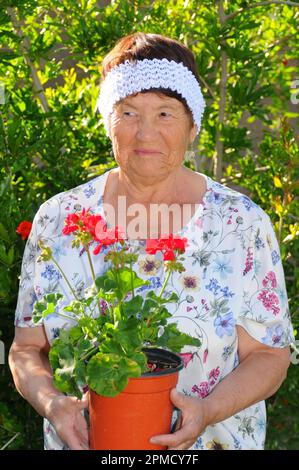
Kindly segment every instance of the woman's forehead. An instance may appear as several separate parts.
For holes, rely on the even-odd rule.
[[[146,106],[150,105],[150,107],[155,108],[163,107],[167,106],[176,109],[180,108],[184,105],[178,100],[164,95],[161,96],[154,92],[147,92],[143,93],[136,93],[138,94],[128,96],[119,102],[119,104],[125,104],[138,107],[146,105]]]

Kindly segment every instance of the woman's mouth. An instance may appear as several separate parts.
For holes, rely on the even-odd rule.
[[[162,153],[155,150],[147,149],[143,149],[143,148],[141,149],[135,149],[135,151],[138,155],[155,154]]]

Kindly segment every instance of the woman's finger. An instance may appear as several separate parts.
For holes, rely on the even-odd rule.
[[[187,441],[176,447],[168,447],[167,451],[168,450],[186,450],[190,449],[190,447],[195,443],[191,441]]]

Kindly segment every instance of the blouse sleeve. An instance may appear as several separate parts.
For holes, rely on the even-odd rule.
[[[241,326],[255,339],[262,343],[271,347],[280,348],[286,347],[294,342],[294,335],[290,317],[285,281],[278,242],[275,235],[271,222],[267,214],[262,211],[257,223],[253,223],[252,235],[249,243],[246,249],[246,258],[242,273],[243,283],[241,306],[237,320],[237,324]]]
[[[41,205],[34,218],[30,234],[27,241],[23,255],[21,271],[17,304],[16,308],[14,325],[18,327],[33,327],[42,325],[42,320],[38,323],[33,323],[32,318],[32,313],[35,302],[38,298],[37,286],[35,281],[36,267],[37,260],[39,255],[38,242],[39,239],[49,236],[49,231],[53,231],[53,226],[55,226],[56,218],[53,214],[53,206],[55,206],[54,198],[48,201]]]

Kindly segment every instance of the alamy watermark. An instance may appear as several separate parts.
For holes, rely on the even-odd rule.
[[[200,218],[203,207],[201,203],[189,204],[191,203],[178,204],[174,203],[169,206],[163,203],[152,203],[147,206],[141,203],[132,204],[127,206],[126,196],[118,196],[117,206],[116,211],[113,205],[106,203],[103,204],[104,216],[110,227],[114,227],[118,226],[123,234],[124,238],[134,239],[151,238],[156,238],[166,234],[177,233],[187,226],[192,233],[200,228]],[[102,231],[101,222],[96,228],[97,239],[101,239],[101,235],[106,236]],[[237,223],[241,223],[241,219]]]
[[[291,101],[293,105],[299,104],[299,78],[298,80],[294,80],[291,84],[291,89],[295,89],[296,91],[293,93],[291,93]]]
[[[5,86],[3,82],[1,80],[0,83],[0,105],[6,104],[5,103]]]

